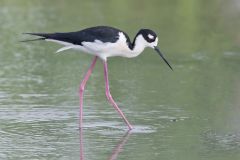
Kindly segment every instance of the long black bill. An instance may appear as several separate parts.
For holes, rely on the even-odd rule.
[[[165,58],[164,56],[160,51],[158,47],[154,47],[154,48],[165,62],[170,68],[172,70],[173,70],[171,66]]]

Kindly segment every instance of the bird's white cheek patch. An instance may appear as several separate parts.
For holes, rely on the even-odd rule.
[[[153,35],[149,34],[148,33],[148,37],[149,39],[153,39],[155,37]]]

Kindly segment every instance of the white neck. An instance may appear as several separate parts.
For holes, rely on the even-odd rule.
[[[143,37],[142,35],[138,35],[135,39],[133,46],[134,44],[134,46],[132,50],[130,50],[130,53],[126,55],[128,58],[136,57],[137,56],[142,53],[145,48],[146,46],[147,48],[146,42]]]

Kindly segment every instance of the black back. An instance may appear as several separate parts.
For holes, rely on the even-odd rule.
[[[46,39],[50,39],[62,41],[71,43],[73,44],[82,45],[82,42],[94,42],[95,40],[99,40],[103,42],[109,42],[113,43],[117,41],[119,37],[119,32],[121,32],[126,36],[128,45],[132,45],[131,44],[130,40],[127,34],[120,30],[112,27],[104,26],[95,26],[97,27],[93,27],[74,32],[58,33],[26,33],[28,34],[40,36],[45,38]]]

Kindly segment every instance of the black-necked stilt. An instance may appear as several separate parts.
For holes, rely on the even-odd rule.
[[[171,69],[173,69],[160,51],[157,47],[158,42],[158,38],[155,32],[149,29],[141,29],[137,34],[134,39],[132,43],[126,33],[118,29],[112,27],[104,26],[96,26],[98,27],[93,27],[82,30],[81,31],[64,33],[25,33],[31,35],[40,36],[40,38],[31,40],[26,40],[22,42],[39,40],[43,40],[55,42],[64,45],[64,47],[59,49],[57,52],[59,52],[70,49],[74,49],[82,51],[90,54],[95,56],[85,76],[81,83],[79,92],[80,96],[80,127],[82,127],[82,119],[83,115],[82,111],[83,105],[83,94],[86,83],[90,76],[98,58],[102,60],[104,67],[104,75],[106,87],[105,90],[106,96],[108,100],[113,106],[124,120],[130,130],[132,128],[131,124],[128,121],[123,113],[113,99],[110,93],[108,75],[107,57],[120,56],[130,58],[138,56],[146,47],[154,48],[162,58]]]

